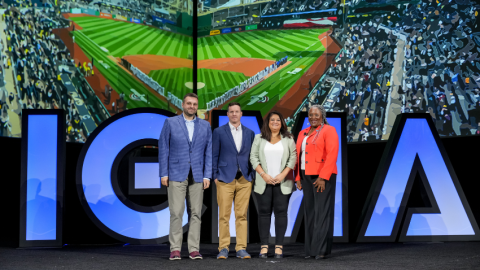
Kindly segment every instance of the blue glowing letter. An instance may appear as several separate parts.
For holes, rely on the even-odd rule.
[[[345,140],[346,134],[344,134],[345,125],[344,114],[342,113],[334,113],[328,112],[327,117],[328,123],[335,128],[339,137],[339,151],[337,159],[337,169],[338,173],[337,175],[335,199],[334,218],[334,236],[335,242],[348,242],[348,236],[346,220],[347,212],[347,203],[346,196],[347,190],[346,188],[347,178],[344,174],[346,168],[343,168],[346,157],[344,156],[345,148]],[[301,200],[303,199],[303,191],[296,190],[292,195],[289,207],[289,211],[288,214],[290,214],[290,205],[296,209],[299,209]],[[309,127],[308,117],[305,116],[301,130]],[[303,218],[303,212],[299,215]],[[301,222],[301,218],[300,220],[297,222]],[[290,228],[290,221],[289,226]]]
[[[381,166],[376,176],[376,183],[372,187],[374,195],[367,200],[368,210],[357,241],[395,241],[400,227],[412,185],[417,171],[419,172],[432,206],[431,208],[417,208],[408,210],[400,237],[400,241],[446,241],[479,240],[478,228],[450,163],[429,115],[408,115],[402,114],[397,120],[383,157]]]
[[[256,134],[260,134],[260,125],[257,120],[257,116],[243,116],[241,120],[242,125],[243,125],[250,129]],[[232,204],[231,214],[229,222],[230,237],[236,237],[235,214],[234,208],[234,204]],[[218,126],[221,126],[227,124],[229,120],[228,117],[229,116],[225,116],[221,115],[223,116],[218,116]],[[220,218],[218,214],[219,213],[219,209],[218,205],[216,201],[216,196],[214,193],[214,200],[217,205],[218,210],[217,214],[217,218],[216,220],[212,220],[214,227],[216,221],[216,227],[218,227],[219,218]],[[219,228],[217,228],[217,237],[213,237],[214,242],[218,242],[219,232]]]
[[[23,110],[22,129],[23,133],[22,142],[21,199],[20,247],[61,246],[63,197],[64,173],[65,143],[64,115],[63,110]]]
[[[164,242],[168,239],[170,215],[167,202],[155,207],[145,207],[141,209],[135,209],[125,196],[121,196],[115,186],[116,174],[118,167],[118,161],[126,151],[134,146],[139,146],[158,141],[165,119],[174,114],[158,109],[147,109],[143,108],[132,110],[113,116],[101,124],[90,136],[80,155],[77,171],[77,187],[82,205],[93,222],[108,235],[125,242],[143,244]],[[186,210],[183,219],[183,226],[187,225],[188,219]],[[156,175],[159,182],[158,169]]]

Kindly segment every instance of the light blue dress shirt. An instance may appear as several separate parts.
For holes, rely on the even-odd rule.
[[[184,119],[188,133],[190,142],[192,142],[194,131],[194,123],[196,119],[196,117],[195,115],[193,120],[188,120],[186,119],[184,114],[182,112],[182,115]]]

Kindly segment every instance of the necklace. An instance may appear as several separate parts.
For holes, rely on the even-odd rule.
[[[316,145],[316,140],[320,132],[323,128],[324,127],[324,123],[322,123],[321,126],[322,127],[318,130],[316,130],[316,134],[313,140],[313,144]]]

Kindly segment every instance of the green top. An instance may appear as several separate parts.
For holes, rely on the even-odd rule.
[[[267,140],[261,138],[261,134],[256,134],[251,150],[250,157],[250,161],[254,169],[260,164],[267,175],[268,174],[268,170],[265,156],[264,151]],[[289,138],[281,136],[281,140],[284,150],[283,155],[281,161],[281,172],[287,167],[293,170],[296,164],[297,160],[297,155],[296,146],[293,138]],[[282,193],[286,195],[292,193],[294,187],[294,183],[293,179],[286,179],[288,178],[283,179],[280,185]],[[254,188],[254,192],[261,194],[265,191],[266,183],[257,171]]]

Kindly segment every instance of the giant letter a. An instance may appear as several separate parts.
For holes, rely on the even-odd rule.
[[[363,223],[357,241],[362,242],[379,241],[383,242],[395,242],[404,216],[405,218],[399,238],[400,241],[464,241],[480,239],[479,230],[463,192],[458,181],[429,114],[404,114],[398,116],[391,136],[388,143],[365,206]],[[425,195],[429,202],[430,207],[414,208],[406,209],[407,203],[414,180],[417,172],[422,181]]]

